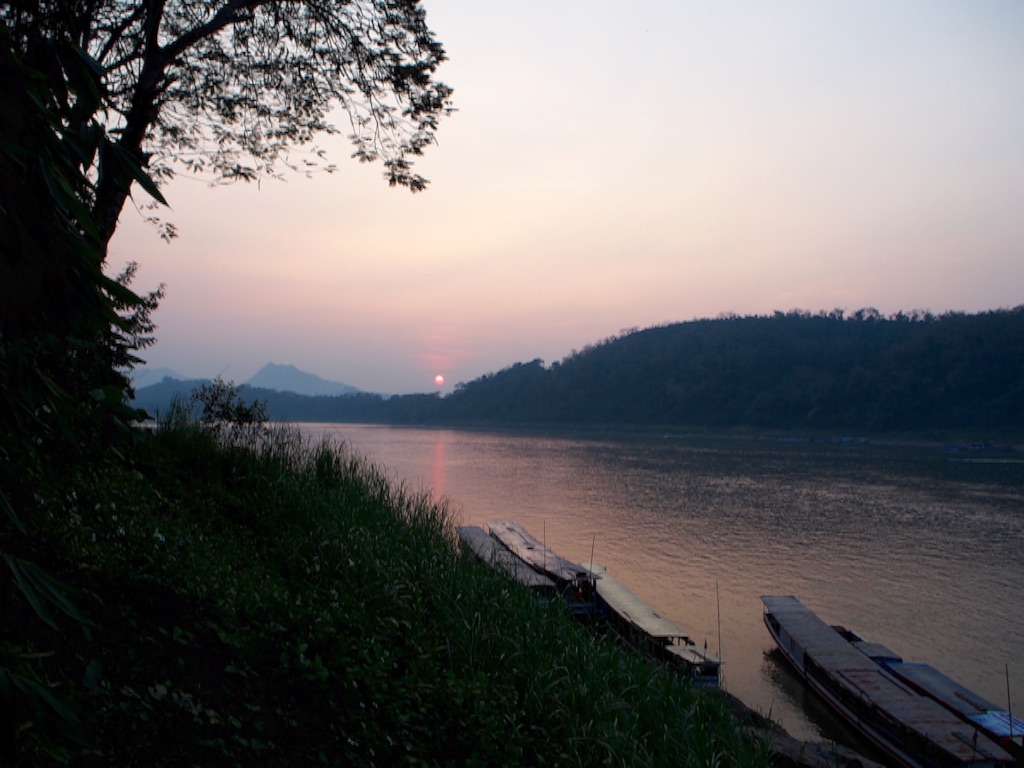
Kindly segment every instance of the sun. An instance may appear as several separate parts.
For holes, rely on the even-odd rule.
[[[434,379],[435,386],[443,386],[445,382],[445,377],[441,374],[437,374]]]

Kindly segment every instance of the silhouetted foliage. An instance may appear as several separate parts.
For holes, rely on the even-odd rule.
[[[434,73],[446,55],[426,25],[425,13],[416,0],[357,0],[350,2],[243,0],[128,2],[116,0],[76,3],[21,0],[0,3],[0,21],[8,26],[15,51],[24,56],[41,40],[76,47],[94,58],[101,83],[109,95],[106,111],[92,118],[116,138],[112,157],[149,169],[156,179],[173,176],[174,166],[218,180],[252,180],[279,173],[282,165],[303,173],[315,168],[334,170],[317,149],[292,159],[290,151],[312,142],[317,134],[338,132],[327,116],[333,110],[347,117],[355,157],[364,162],[382,159],[389,183],[422,190],[427,181],[413,171],[411,161],[432,142],[439,119],[449,111],[450,88],[434,80]],[[129,187],[102,176],[89,203],[104,253],[129,192]],[[77,113],[62,116],[67,130],[76,135],[88,126]],[[162,225],[165,238],[175,235],[173,226]]]
[[[0,701],[0,763],[8,764],[17,757],[19,733],[30,725],[46,745],[54,734],[53,753],[59,756],[62,743],[76,736],[77,717],[37,670],[39,655],[25,650],[18,629],[8,626],[8,619],[20,606],[53,631],[64,618],[85,622],[64,585],[37,562],[46,556],[37,543],[35,519],[44,500],[54,502],[54,476],[89,472],[109,460],[121,457],[131,435],[126,425],[139,415],[124,401],[131,388],[123,370],[135,362],[135,352],[151,343],[151,315],[163,290],[141,298],[128,287],[136,269],[132,264],[115,279],[104,274],[101,229],[91,208],[100,182],[124,189],[136,180],[159,195],[138,168],[122,157],[95,118],[104,111],[104,92],[95,61],[68,42],[33,38],[20,56],[4,21],[0,18],[0,241],[0,499]]]
[[[130,289],[135,264],[113,278],[104,272],[107,248],[131,189],[144,189],[156,206],[165,202],[148,170],[163,180],[171,175],[171,160],[221,180],[276,174],[280,164],[305,171],[320,162],[290,160],[288,151],[334,129],[325,118],[335,106],[347,113],[358,160],[383,160],[389,182],[421,190],[427,181],[412,171],[411,160],[432,142],[439,117],[448,112],[449,89],[432,78],[445,53],[426,27],[424,13],[415,0],[280,3],[267,0],[66,3],[43,0],[0,2],[0,476],[0,765],[15,761],[23,732],[59,760],[67,743],[77,738],[78,718],[46,680],[44,651],[25,645],[28,632],[38,641],[35,623],[66,636],[66,618],[81,626],[85,621],[60,580],[37,562],[48,562],[37,531],[44,523],[72,528],[79,519],[76,494],[111,463],[127,472],[139,433],[129,426],[143,415],[126,404],[132,388],[126,374],[152,340],[153,315],[164,289],[140,297]],[[261,424],[265,412],[216,384],[196,401],[211,418],[242,426]]]
[[[244,398],[241,387],[218,377],[211,382],[199,384],[187,398],[175,397],[168,419],[173,422],[195,423],[208,432],[220,435],[226,431],[247,431],[257,435],[267,428],[268,416],[265,401]]]

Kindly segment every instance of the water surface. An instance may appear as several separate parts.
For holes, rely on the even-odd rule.
[[[515,519],[559,553],[582,563],[597,562],[724,660],[724,687],[754,708],[773,717],[798,738],[850,741],[850,736],[783,665],[762,622],[761,594],[794,594],[829,623],[842,624],[912,660],[930,663],[1000,706],[1007,704],[1007,677],[1016,712],[1024,710],[1024,460],[1021,454],[990,456],[950,454],[936,447],[666,435],[543,436],[512,433],[352,425],[303,425],[306,432],[332,434],[412,488],[447,498],[463,524],[483,524],[492,519]]]

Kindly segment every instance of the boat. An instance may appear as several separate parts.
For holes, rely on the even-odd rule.
[[[938,670],[925,663],[888,662],[885,667],[897,677],[914,689],[935,701],[965,722],[976,727],[998,744],[1013,757],[1017,766],[1024,766],[1024,722],[1009,712],[987,701]]]
[[[1013,757],[977,728],[967,724],[932,699],[917,692],[859,650],[793,596],[763,596],[764,622],[783,656],[812,689],[838,713],[894,762],[907,768],[1000,768],[1013,765]]]
[[[457,530],[460,541],[477,559],[531,590],[544,602],[550,601],[557,593],[555,583],[549,578],[531,568],[501,545],[480,526],[459,526]]]
[[[917,692],[933,700],[967,723],[977,728],[998,744],[1013,757],[1018,766],[1024,766],[1024,721],[1012,715],[1010,711],[997,706],[930,665],[925,663],[905,661],[900,655],[877,643],[869,642],[853,631],[841,626],[833,626],[834,630],[857,649]]]
[[[595,583],[598,577],[590,570],[560,556],[530,534],[520,525],[513,521],[495,521],[487,523],[489,532],[501,545],[532,569],[552,580],[558,592],[565,600],[573,614],[581,618],[592,618],[596,610]]]
[[[696,686],[719,687],[720,661],[707,652],[706,643],[703,652],[675,623],[658,613],[620,582],[602,565],[592,564],[589,569],[597,576],[596,589],[598,612],[620,636],[650,657],[670,665],[684,673]]]

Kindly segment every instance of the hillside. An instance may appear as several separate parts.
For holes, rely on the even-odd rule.
[[[543,604],[530,592],[456,547],[455,512],[428,496],[411,494],[367,461],[330,442],[309,443],[294,429],[190,422],[179,416],[133,436],[123,464],[102,453],[75,467],[62,463],[46,468],[30,521],[32,535],[4,560],[18,582],[8,587],[0,636],[0,764],[99,766],[524,766],[543,754],[545,766],[611,765],[634,766],[718,765],[724,768],[768,768],[769,739],[787,745],[782,735],[750,731],[733,717],[731,699],[701,693],[688,682],[575,621],[558,603]]]
[[[869,431],[1011,429],[1024,428],[1024,415],[1018,405],[1024,396],[1024,308],[973,315],[898,315],[887,319],[869,310],[852,315],[788,313],[765,317],[723,318],[652,328],[605,341],[546,369],[539,361],[518,365],[467,385],[445,405],[448,419],[470,419],[493,415],[508,421],[573,423],[672,424],[695,426],[865,430]]]
[[[938,316],[922,313],[884,317],[872,310],[812,314],[795,312],[756,317],[730,317],[673,324],[631,332],[600,342],[547,367],[541,360],[517,364],[457,387],[453,394],[385,397],[363,393],[338,397],[310,397],[249,389],[246,396],[266,400],[272,419],[299,421],[339,421],[413,424],[614,425],[821,430],[838,430],[862,433],[927,431],[1014,436],[1024,433],[1024,344],[1024,307],[970,315],[955,313]],[[139,393],[139,401],[156,392],[144,387]]]

